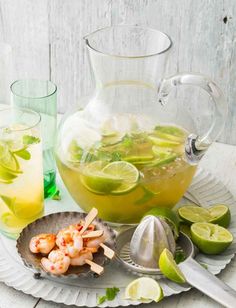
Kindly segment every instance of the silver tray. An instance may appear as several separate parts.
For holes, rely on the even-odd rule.
[[[105,288],[116,286],[121,289],[117,297],[112,301],[108,301],[102,304],[101,307],[113,307],[133,305],[138,305],[139,302],[124,300],[123,297],[124,291],[127,284],[138,277],[127,271],[115,261],[107,265],[104,275],[97,278],[81,278],[70,280],[58,280],[52,277],[35,279],[32,271],[26,268],[17,253],[14,240],[8,239],[0,235],[0,281],[4,282],[5,284],[32,296],[59,303],[78,306],[97,307],[97,296],[105,294]],[[207,256],[203,254],[198,254],[196,258],[198,262],[205,264],[210,272],[217,274],[229,264],[236,251],[236,203],[232,195],[224,185],[213,176],[199,169],[186,195],[190,200],[203,206],[208,206],[215,203],[223,203],[229,205],[232,216],[232,221],[229,229],[233,234],[235,239],[233,243],[224,253],[214,256]],[[46,202],[46,214],[64,211],[81,211],[65,190],[62,183],[59,183],[63,198],[60,202],[51,200]],[[165,296],[169,296],[190,290],[190,286],[186,285],[178,285],[162,277],[159,281],[163,289]],[[183,198],[179,204],[190,202]]]

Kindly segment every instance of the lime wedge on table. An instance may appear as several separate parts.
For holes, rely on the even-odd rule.
[[[123,194],[128,192],[134,188],[137,184],[139,177],[139,172],[135,166],[128,162],[124,161],[118,161],[110,163],[103,168],[102,172],[106,174],[108,176],[115,176],[122,179],[122,181],[121,185],[111,191],[112,194]]]
[[[169,279],[175,282],[180,283],[185,283],[186,281],[184,276],[176,263],[172,254],[169,250],[165,248],[162,252],[159,259],[159,267],[163,275]]]
[[[197,222],[207,222],[211,220],[212,218],[208,210],[199,206],[195,206],[187,205],[178,209],[178,212],[181,219],[188,224],[191,224]]]
[[[102,171],[104,164],[104,163],[100,161],[96,161],[92,163],[91,163],[83,169],[83,175],[81,175],[81,180],[84,186],[89,190],[95,193],[100,194],[104,194],[109,193],[121,185],[122,181],[122,178],[116,175],[111,174],[107,174]]]
[[[157,208],[153,208],[146,213],[145,214],[144,216],[151,215],[164,218],[171,227],[173,231],[176,238],[178,237],[179,233],[179,226],[180,222],[178,217],[176,213],[172,210],[168,208],[163,208],[155,207]]]
[[[226,228],[229,226],[231,218],[230,210],[229,209],[226,205],[218,204],[217,205],[211,206],[208,210],[212,218],[209,222],[220,225],[221,226]]]
[[[231,233],[226,229],[218,225],[216,225],[211,223],[201,222],[203,223],[198,222],[200,223],[194,223],[191,227],[191,236],[192,240],[194,243],[203,253],[208,254],[218,254],[224,251],[232,242],[233,241],[233,237]]]
[[[134,280],[126,287],[125,294],[125,299],[136,300],[143,302],[151,300],[158,302],[164,297],[163,295],[163,291],[161,287],[157,281],[151,278],[146,277],[142,277]]]

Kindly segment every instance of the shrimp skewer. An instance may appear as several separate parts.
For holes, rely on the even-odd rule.
[[[38,253],[47,254],[55,247],[56,243],[56,236],[53,234],[41,234],[34,236],[31,240],[29,246],[30,251],[33,253]]]
[[[67,256],[66,256],[64,252],[58,249],[50,252],[47,258],[45,257],[44,256],[41,260],[41,264],[45,271],[56,275],[60,275],[66,272],[68,269],[70,265],[70,258]]]
[[[73,258],[71,258],[70,263],[73,266],[81,266],[85,264],[86,264],[86,260],[91,260],[91,261],[93,260],[93,256],[91,251],[88,249],[84,248],[79,254],[77,257]]]
[[[56,243],[60,250],[61,250],[67,254],[70,258],[76,257],[83,248],[83,240],[80,234],[77,230],[72,227],[74,226],[69,226],[69,227],[62,230],[58,232],[56,239]]]
[[[110,248],[104,244],[104,243],[106,239],[104,236],[99,236],[101,237],[93,238],[89,239],[86,243],[85,241],[85,246],[90,249],[93,249],[95,253],[97,251],[99,247],[102,247],[104,251],[105,257],[106,255],[109,259],[113,259],[115,255],[115,252]]]

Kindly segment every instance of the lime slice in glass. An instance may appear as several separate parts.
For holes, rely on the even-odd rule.
[[[83,169],[83,173],[81,176],[81,180],[84,186],[89,190],[94,193],[101,194],[105,194],[109,193],[120,186],[123,180],[119,175],[108,174],[103,172],[102,170],[104,166],[104,162],[100,161],[96,161],[89,164],[85,167]]]
[[[158,302],[164,297],[163,295],[163,291],[161,287],[157,281],[151,278],[146,277],[142,277],[134,280],[126,287],[125,292],[125,299],[136,300],[143,302],[148,301],[152,301]]]
[[[124,194],[128,192],[133,189],[137,185],[139,177],[139,172],[137,168],[135,166],[128,162],[124,161],[118,161],[110,163],[103,168],[102,172],[106,174],[106,175],[110,177],[111,176],[117,177],[122,179],[122,181],[121,185],[111,191],[112,194]]]
[[[16,173],[20,172],[19,168],[20,169],[18,161],[8,148],[8,146],[4,143],[0,142],[0,167],[6,171]]]
[[[212,218],[209,222],[220,225],[221,226],[226,228],[229,226],[231,218],[230,210],[229,209],[226,205],[218,204],[217,205],[211,206],[208,210]]]
[[[3,183],[8,184],[12,183],[12,182],[17,176],[17,175],[8,171],[0,165],[0,182]]]
[[[20,230],[20,228],[25,226],[27,224],[26,222],[21,220],[22,219],[19,219],[11,213],[10,212],[6,212],[1,215],[1,220],[3,224],[10,228],[16,228],[16,225]]]
[[[169,279],[175,282],[180,283],[185,283],[186,281],[184,276],[176,263],[172,254],[169,250],[165,248],[162,252],[159,259],[159,267],[163,275]]]
[[[146,213],[145,214],[144,216],[151,215],[164,218],[170,226],[175,236],[175,238],[177,238],[179,234],[179,226],[180,222],[177,214],[172,210],[168,208],[163,208],[157,207],[159,208],[153,208]]]
[[[209,222],[212,218],[212,217],[208,211],[207,209],[197,206],[187,205],[178,209],[178,212],[181,219],[186,223],[190,225],[191,224],[197,222]]]
[[[196,223],[192,224],[191,229],[191,236],[192,240],[194,243],[203,253],[208,254],[218,254],[222,252],[232,243],[233,239],[233,237],[231,233],[226,229],[220,226],[210,223],[202,222],[198,222],[200,223]]]

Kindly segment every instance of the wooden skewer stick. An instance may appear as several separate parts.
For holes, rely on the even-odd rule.
[[[101,242],[100,247],[102,247],[104,251],[104,255],[110,259],[113,259],[115,255],[114,249],[113,251],[110,247],[109,247],[102,243]]]
[[[85,261],[89,266],[90,264],[90,268],[91,270],[99,275],[100,275],[104,272],[104,268],[101,266],[97,264],[90,260],[86,259]]]
[[[86,234],[84,234],[83,233],[82,238],[96,238],[102,236],[104,232],[103,230],[95,230],[97,231],[92,231]]]
[[[80,231],[81,236],[96,217],[98,214],[98,210],[96,208],[92,208],[85,218],[85,222],[83,227]]]

